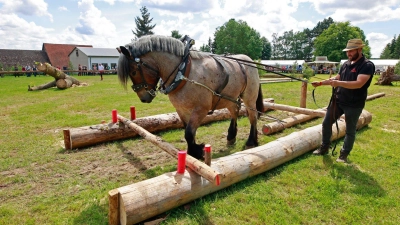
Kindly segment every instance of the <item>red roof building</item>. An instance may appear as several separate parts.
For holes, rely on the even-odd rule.
[[[71,52],[75,47],[94,47],[91,45],[84,45],[64,44],[59,44],[43,43],[42,50],[42,51],[46,52],[51,65],[55,67],[61,68],[70,66],[69,65],[69,55]]]

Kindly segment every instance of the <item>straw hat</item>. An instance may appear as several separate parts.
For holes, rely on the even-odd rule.
[[[344,49],[343,50],[343,51],[347,51],[355,49],[357,49],[361,48],[365,46],[363,43],[361,39],[350,39],[347,44],[346,48]]]

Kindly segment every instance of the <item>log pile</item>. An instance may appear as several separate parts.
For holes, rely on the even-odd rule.
[[[60,70],[52,66],[48,63],[42,63],[38,62],[36,63],[38,71],[40,71],[48,75],[52,76],[55,80],[46,84],[41,85],[32,87],[28,86],[28,91],[32,91],[39,90],[47,89],[52,87],[56,87],[60,89],[64,89],[72,87],[73,85],[80,86],[87,86],[87,84],[83,83],[76,79],[66,74]]]
[[[381,73],[380,77],[379,78],[377,83],[374,84],[377,85],[392,85],[392,82],[395,81],[400,81],[400,75],[398,75],[394,74],[394,67],[388,66],[387,70]]]
[[[269,170],[318,147],[321,141],[321,125],[317,125],[289,135],[263,145],[227,156],[214,159],[210,167],[222,175],[221,181],[219,187],[201,177],[190,169],[186,170],[182,177],[178,178],[176,172],[171,172],[146,180],[109,191],[109,224],[113,225],[120,224],[135,224],[194,200],[227,187],[238,182]],[[345,120],[338,120],[339,129],[333,126],[332,141],[345,135]],[[369,124],[372,120],[372,115],[368,112],[364,110],[359,119],[357,125],[357,130]]]
[[[64,145],[67,150],[90,146],[101,143],[135,137],[139,135],[136,131],[125,126],[121,127],[118,124],[111,123],[107,124],[101,124],[63,130],[64,138]],[[170,113],[166,114],[161,114],[152,116],[136,118],[135,123],[152,133],[166,130],[183,128],[183,124],[177,113]],[[202,120],[202,125],[217,121],[226,120],[231,118],[228,109],[222,109],[220,110],[215,110],[212,115],[208,115]],[[246,116],[246,109],[243,105],[239,111],[239,116]],[[267,109],[265,104],[275,101],[271,98],[264,99],[264,108]]]

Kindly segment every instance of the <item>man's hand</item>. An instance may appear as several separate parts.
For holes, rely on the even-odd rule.
[[[317,87],[322,85],[322,82],[315,81],[311,83],[313,87]]]

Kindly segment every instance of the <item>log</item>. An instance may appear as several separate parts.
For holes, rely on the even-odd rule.
[[[126,127],[120,127],[116,124],[111,123],[109,124],[101,124],[70,129],[64,129],[64,141],[65,149],[70,150],[89,146],[110,141],[120,140],[134,137],[138,135],[135,131]],[[135,123],[152,133],[166,130],[183,128],[183,124],[177,113],[170,113],[164,114],[139,118],[135,119]],[[202,125],[217,121],[230,119],[230,113],[226,108],[221,110],[215,110],[212,115],[207,115],[205,119],[202,121]],[[246,116],[246,109],[242,106],[239,112],[240,116]],[[273,98],[268,98],[263,100],[266,102],[273,102]]]
[[[179,183],[176,172],[168,173],[143,181],[118,188],[118,199],[119,207],[117,212],[113,207],[109,207],[109,217],[115,218],[115,215],[119,215],[119,221],[109,221],[110,224],[133,224],[137,223],[194,200],[227,187],[233,184],[271,169],[316,148],[321,144],[321,133],[322,125],[317,125],[289,135],[263,145],[247,150],[235,153],[231,155],[212,160],[211,167],[222,174],[224,178],[219,186],[216,186],[190,170],[186,170],[182,177],[179,177]],[[363,110],[357,125],[358,129],[369,124],[372,119],[371,113]],[[345,136],[345,123],[343,119],[338,122],[339,130],[339,135],[335,127],[331,127],[333,128],[332,140]],[[114,198],[113,204],[116,202]]]
[[[270,109],[278,110],[287,111],[295,113],[298,113],[310,115],[315,115],[319,117],[323,117],[325,116],[325,112],[321,110],[315,110],[297,107],[279,104],[274,103],[264,102],[264,107],[266,107]]]
[[[306,82],[302,82],[301,89],[300,107],[302,108],[306,108],[307,92],[307,88],[308,84],[307,86],[308,83]]]
[[[263,134],[268,135],[284,130],[286,128],[305,122],[315,118],[319,116],[317,115],[311,115],[300,114],[281,120],[285,123],[278,121],[263,125],[263,126],[262,130]],[[384,93],[379,93],[367,96],[367,101],[384,96],[386,94]],[[326,108],[323,109],[319,111],[326,112]]]
[[[396,81],[400,81],[400,75],[398,75],[394,74],[394,66],[387,66],[389,67],[385,70],[387,71],[382,72],[379,78],[378,77],[378,82],[374,84],[383,85],[392,85],[392,83],[390,82]]]
[[[385,96],[385,93],[378,93],[371,95],[367,96],[367,97],[366,101],[373,100],[373,99]]]
[[[140,136],[154,144],[162,149],[172,156],[178,159],[178,149],[168,142],[164,142],[161,138],[154,135],[149,132],[131,121],[119,115],[118,114],[118,119],[131,129],[135,130]],[[187,154],[186,159],[186,165],[198,174],[205,178],[210,182],[218,186],[220,183],[220,178],[219,174],[209,167],[209,166],[202,162]]]
[[[32,91],[46,89],[53,87],[56,87],[56,80],[53,80],[55,81],[49,82],[49,83],[38,86],[30,87],[28,84],[28,91]]]
[[[35,87],[28,87],[28,91],[41,90],[53,87],[55,86],[60,89],[64,89],[72,87],[74,85],[88,85],[84,83],[82,83],[78,80],[66,74],[60,70],[52,66],[48,63],[42,63],[36,62],[37,67],[38,71],[42,72],[55,78],[55,81],[42,85]]]
[[[264,135],[269,135],[283,130],[286,128],[291,127],[298,124],[308,121],[317,117],[319,116],[317,115],[311,115],[300,114],[281,120],[284,122],[283,123],[279,121],[263,125],[262,131]]]

